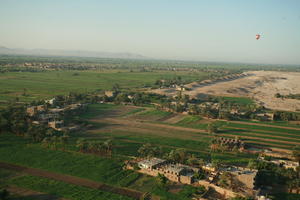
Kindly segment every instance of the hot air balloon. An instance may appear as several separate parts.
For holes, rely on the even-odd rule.
[[[259,40],[261,36],[260,34],[256,34],[256,40]]]

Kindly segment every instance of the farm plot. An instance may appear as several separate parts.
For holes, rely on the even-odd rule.
[[[275,147],[287,149],[291,149],[296,146],[300,145],[300,132],[299,128],[294,127],[282,126],[271,125],[258,123],[242,122],[237,122],[233,121],[231,122],[227,122],[220,133],[220,135],[233,137],[237,136],[240,138],[244,139],[248,142],[253,144],[257,144],[264,145],[271,147]]]
[[[80,137],[84,137],[90,140],[103,140],[110,138],[114,141],[116,146],[115,153],[128,156],[137,155],[137,150],[142,144],[149,143],[161,146],[166,152],[176,148],[183,148],[190,152],[206,159],[210,153],[210,142],[214,136],[208,134],[205,130],[191,126],[193,123],[195,127],[200,126],[207,126],[208,121],[196,116],[181,115],[178,120],[177,115],[162,111],[157,111],[149,108],[145,111],[142,111],[138,113],[133,112],[133,114],[127,114],[120,116],[104,116],[99,115],[89,120],[95,123],[105,124],[105,127],[96,128],[88,131]],[[247,163],[249,158],[244,158],[245,155],[234,155],[231,153],[216,153],[214,157],[223,157],[225,162],[232,162],[230,161],[237,158],[242,162]],[[174,118],[177,118],[175,124],[167,123]],[[123,107],[119,107],[116,109],[123,109]],[[200,120],[203,124],[198,124]],[[143,115],[143,119],[139,118]],[[151,116],[148,118],[144,117],[146,116]]]

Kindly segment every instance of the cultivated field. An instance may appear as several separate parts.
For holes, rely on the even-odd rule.
[[[161,145],[168,148],[185,148],[200,155],[205,156],[209,151],[209,142],[214,136],[207,133],[206,129],[208,123],[214,122],[220,126],[220,129],[216,136],[234,137],[233,138],[237,136],[250,144],[272,148],[290,150],[300,143],[300,126],[298,125],[281,122],[267,123],[269,122],[233,121],[227,121],[202,119],[201,117],[181,114],[174,114],[163,111],[158,111],[153,108],[144,108],[132,106],[119,106],[111,105],[109,110],[106,105],[91,105],[90,109],[95,113],[91,116],[90,114],[90,121],[94,123],[96,128],[88,131],[87,133],[90,137],[99,138],[114,137],[117,141],[126,142],[125,146],[132,143],[132,147],[139,143],[149,142]],[[129,151],[125,147],[121,152],[126,152],[134,154],[135,150]],[[99,115],[96,114],[98,108]]]
[[[130,72],[130,70],[87,70],[83,71],[69,70],[63,71],[28,72],[12,72],[0,73],[0,101],[3,103],[8,102],[17,98],[21,101],[30,101],[48,98],[51,98],[55,95],[64,95],[73,92],[79,93],[92,92],[99,90],[111,90],[113,86],[117,83],[121,89],[126,90],[138,89],[147,86],[153,86],[156,80],[165,79],[171,79],[178,76],[187,81],[203,80],[208,73],[202,72],[193,73],[186,71],[181,72],[165,71],[139,72]]]
[[[274,94],[279,93],[284,95],[293,94],[300,94],[300,73],[298,72],[265,71],[250,71],[245,73],[249,76],[247,76],[234,80],[214,82],[200,85],[196,82],[186,85],[187,88],[190,88],[190,91],[185,91],[184,94],[187,94],[193,97],[205,95],[225,96],[230,97],[247,97],[253,99],[259,103],[267,108],[278,110],[295,111],[300,111],[300,101],[293,99],[286,99],[276,98]],[[172,95],[176,94],[176,89],[158,89],[153,91],[161,94]]]

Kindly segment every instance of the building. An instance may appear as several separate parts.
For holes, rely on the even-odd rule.
[[[268,162],[271,162],[279,166],[281,166],[287,169],[292,169],[296,171],[297,167],[299,167],[299,163],[294,161],[286,160],[279,159],[277,160],[272,160]]]
[[[43,112],[45,111],[45,107],[43,105],[39,105],[37,106],[33,106],[27,107],[26,112],[28,116],[32,117],[39,113]]]
[[[42,113],[37,116],[37,120],[41,123],[48,123],[48,122],[57,120],[59,117],[60,116],[56,113]]]
[[[228,172],[235,176],[237,179],[237,180],[241,182],[245,188],[252,192],[254,191],[255,183],[255,179],[257,174],[257,170],[253,170],[246,168],[237,167],[231,166],[232,167],[228,167],[221,169],[221,172]],[[252,193],[251,195],[253,195]]]
[[[194,174],[200,169],[193,168],[185,165],[177,164],[171,164],[169,163],[165,160],[157,158],[152,158],[150,159],[146,159],[139,162],[138,163],[139,168],[140,168],[139,172],[147,174],[153,176],[157,176],[158,174],[162,174],[171,181],[178,182],[185,184],[192,184],[193,182],[193,178]]]
[[[204,165],[203,164],[202,169],[208,172],[216,172],[217,171],[216,168],[211,164],[213,163],[208,163]]]
[[[186,184],[192,184],[193,180],[193,175],[194,177],[195,171],[190,167],[185,165],[177,164],[167,164],[163,169],[164,174],[169,180]]]
[[[45,103],[52,105],[55,103],[56,99],[55,98],[51,98],[53,99],[45,100]]]
[[[64,121],[62,120],[58,121],[56,121],[48,122],[48,125],[49,127],[59,131],[61,131],[64,125]]]
[[[105,93],[105,96],[109,97],[113,97],[114,95],[114,91],[105,91],[104,95]]]
[[[142,169],[146,169],[151,170],[155,169],[162,165],[166,163],[166,160],[161,159],[157,158],[153,158],[149,159],[143,160],[139,162],[138,161],[138,166]]]

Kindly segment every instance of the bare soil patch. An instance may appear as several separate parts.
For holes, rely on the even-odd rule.
[[[300,94],[300,72],[290,72],[268,71],[250,71],[245,73],[248,75],[237,79],[218,82],[212,82],[205,84],[201,84],[194,82],[185,86],[191,89],[182,93],[192,96],[190,97],[196,97],[208,95],[224,96],[235,97],[248,97],[253,99],[259,104],[271,109],[277,110],[294,111],[300,111],[300,100],[292,99],[286,99],[276,98],[274,94],[279,93],[284,95],[293,94]],[[151,92],[172,96],[178,92],[174,89],[156,89]]]
[[[177,114],[175,115],[174,115],[171,117],[165,120],[164,121],[164,122],[172,124],[175,124],[184,119],[185,116],[186,118],[186,115],[181,114]]]
[[[62,198],[49,194],[43,193],[36,191],[23,188],[14,186],[11,185],[6,188],[10,193],[15,194],[19,196],[25,197],[29,198],[33,200],[67,200],[69,199],[63,198]]]

